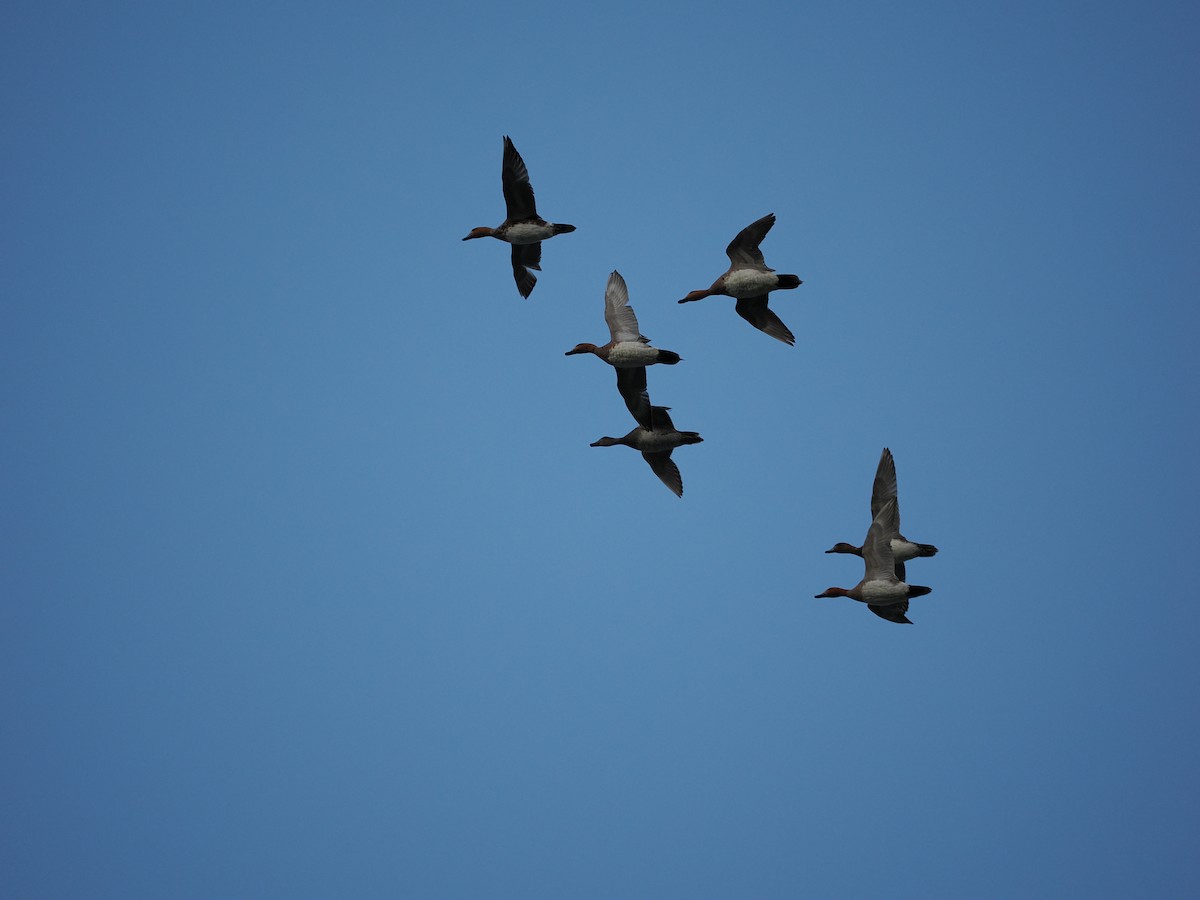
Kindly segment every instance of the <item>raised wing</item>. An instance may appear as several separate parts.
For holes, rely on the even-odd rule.
[[[641,334],[634,311],[628,304],[628,292],[626,283],[618,271],[613,271],[609,276],[605,293],[605,318],[613,342],[631,342],[635,341],[648,342]]]
[[[683,489],[681,476],[677,466],[671,458],[671,450],[659,452],[643,452],[642,455],[657,477],[678,497],[682,497]]]
[[[726,249],[726,254],[730,259],[733,268],[753,268],[769,272],[774,270],[767,267],[759,245],[776,221],[773,213],[765,216],[740,231]]]
[[[873,485],[871,504],[871,514],[873,519],[877,516],[885,503],[889,500],[896,500],[896,531],[899,532],[899,514],[896,471],[893,456],[888,448],[883,448]]]
[[[761,296],[737,300],[735,308],[737,313],[756,328],[773,337],[790,345],[795,345],[795,338],[793,334],[776,314],[768,308],[768,298],[766,294]]]
[[[510,138],[505,135],[502,169],[502,187],[506,205],[508,223],[538,218],[533,191],[526,166],[522,158],[515,148]]]
[[[865,580],[895,581],[894,556],[891,546],[891,538],[895,531],[894,521],[896,504],[894,500],[889,500],[884,505],[869,527],[863,547],[863,556],[865,563]]]

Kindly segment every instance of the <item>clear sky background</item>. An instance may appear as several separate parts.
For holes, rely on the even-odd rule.
[[[3,465],[0,469],[0,896],[16,898],[487,897],[1194,897],[1200,883],[1196,549],[1200,200],[1200,16],[1194,3],[523,3],[7,3],[0,15]],[[606,342],[602,290],[613,268],[624,274],[644,333],[685,362],[649,370],[651,397],[706,441],[676,450],[686,495],[674,498],[633,450],[587,446],[633,427],[606,365],[563,353],[580,341]],[[852,601],[812,595],[859,581],[862,562],[822,551],[865,536],[873,472],[884,445],[896,453],[904,533],[942,551],[908,565],[910,581],[932,586],[900,628]],[[792,349],[748,327],[725,298],[675,304],[725,270],[724,247],[740,228],[771,211],[779,220],[763,244],[767,263],[806,282],[771,302],[798,338]],[[534,296],[517,296],[504,244],[460,238],[502,220],[501,135],[510,134],[528,164],[542,216],[579,228],[547,243]]]

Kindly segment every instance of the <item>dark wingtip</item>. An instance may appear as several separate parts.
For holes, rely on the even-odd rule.
[[[537,282],[536,278],[526,270],[521,274],[515,275],[516,285],[521,296],[527,299],[531,294]]]

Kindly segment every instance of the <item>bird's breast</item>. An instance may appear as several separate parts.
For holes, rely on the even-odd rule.
[[[728,294],[738,299],[759,296],[775,288],[778,283],[778,278],[774,273],[751,269],[738,269],[726,276],[724,286]]]
[[[512,225],[505,229],[504,238],[508,243],[521,245],[540,242],[552,236],[554,232],[552,225],[548,223],[539,224],[531,222],[525,222]]]

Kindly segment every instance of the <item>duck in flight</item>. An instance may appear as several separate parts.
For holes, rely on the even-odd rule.
[[[696,432],[678,432],[670,419],[667,407],[652,407],[651,414],[653,427],[648,429],[640,425],[621,438],[602,437],[589,446],[596,447],[623,445],[640,451],[654,473],[676,496],[682,497],[683,485],[679,469],[671,457],[672,451],[679,446],[702,442],[703,438]]]
[[[906,615],[910,598],[929,594],[932,589],[926,586],[910,585],[897,577],[890,536],[898,532],[896,501],[893,497],[886,501],[871,523],[862,548],[865,570],[864,578],[853,588],[830,587],[815,598],[848,597],[867,604],[870,611],[884,619],[897,623],[912,624]]]
[[[506,205],[507,217],[501,225],[495,228],[484,226],[473,228],[463,241],[491,236],[512,245],[512,265],[514,278],[519,292],[525,298],[529,297],[536,283],[536,278],[530,270],[540,270],[541,242],[556,235],[576,231],[575,225],[549,223],[538,215],[526,165],[509,137],[505,135],[502,168],[502,187]]]
[[[758,246],[776,221],[773,213],[761,218],[740,231],[725,250],[732,264],[708,289],[691,292],[678,302],[682,304],[715,295],[725,295],[736,299],[735,311],[752,325],[767,334],[790,345],[795,343],[794,335],[773,311],[768,308],[768,293],[775,290],[794,289],[802,283],[796,275],[788,274],[780,275],[766,265]]]
[[[938,552],[937,546],[909,541],[899,532],[900,522],[896,470],[893,456],[889,448],[883,448],[874,481],[871,500],[871,514],[874,519],[889,500],[895,503],[894,529],[889,535],[895,566],[895,574],[900,581],[905,581],[905,562],[917,557],[931,557]],[[864,548],[840,541],[825,553],[845,553],[863,556]]]
[[[630,305],[626,282],[618,271],[614,271],[610,274],[605,291],[605,318],[610,334],[610,341],[601,347],[591,343],[581,343],[564,355],[592,353],[615,368],[618,390],[636,421],[645,429],[652,429],[651,407],[647,388],[646,365],[658,364],[674,365],[682,360],[674,351],[656,349],[649,346],[649,339],[642,335],[633,309]]]

